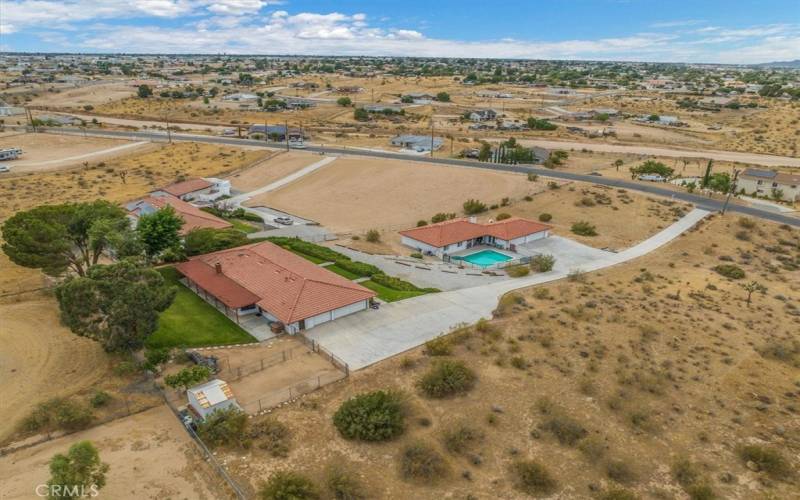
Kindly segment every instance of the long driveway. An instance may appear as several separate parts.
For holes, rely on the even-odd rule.
[[[573,269],[556,266],[553,271],[513,280],[506,280],[475,287],[425,295],[397,302],[381,305],[380,310],[368,310],[338,319],[309,330],[306,335],[348,363],[351,369],[357,370],[418,346],[460,325],[473,323],[482,318],[489,318],[500,297],[509,291],[565,278],[569,273],[577,270],[588,272],[623,263],[644,255],[664,245],[692,227],[710,212],[696,209],[655,235],[630,248],[618,253],[605,252]]]
[[[608,178],[549,169],[530,165],[505,165],[458,159],[420,157],[398,153],[329,147],[307,146],[306,151],[334,154],[343,154],[410,161],[468,167],[522,173],[535,173],[544,177],[583,182],[632,190],[675,199],[692,203],[698,207],[712,211],[721,210],[724,204],[721,200],[711,199],[701,195],[662,188],[655,184],[646,184],[629,180]],[[285,144],[234,138],[172,133],[172,139],[178,141],[188,141],[218,144],[274,148],[285,147]],[[106,137],[121,137],[133,140],[144,140],[165,141],[164,133],[115,131],[83,131],[79,129],[60,128],[47,130],[51,133],[55,133],[79,135],[84,134]],[[734,203],[727,207],[729,211],[752,216],[800,228],[800,218],[784,215],[759,208],[739,205]],[[784,164],[800,164],[800,159],[765,155],[759,155],[769,159],[777,159]],[[680,150],[682,154],[687,155],[691,152]],[[701,156],[709,152],[705,151],[696,155]]]

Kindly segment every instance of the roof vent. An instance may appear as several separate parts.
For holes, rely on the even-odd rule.
[[[216,262],[218,263],[215,263],[215,270],[217,274],[222,274],[222,265],[220,262]]]

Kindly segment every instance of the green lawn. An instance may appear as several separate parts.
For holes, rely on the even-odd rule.
[[[243,221],[239,219],[225,219],[232,224],[234,228],[244,233],[248,234],[253,233],[259,231],[259,229],[247,222]]]
[[[323,266],[323,268],[335,273],[349,280],[353,280],[359,278],[359,276],[349,271],[342,268],[335,264],[328,266]]]
[[[316,264],[319,264],[327,261],[324,260],[317,257],[309,255],[299,251],[289,248],[281,247],[283,248]]]
[[[172,266],[158,269],[168,285],[173,285],[179,287],[174,301],[170,307],[159,316],[159,329],[146,340],[147,347],[172,347],[183,346],[194,347],[254,342],[257,340],[238,326],[238,325],[179,282],[179,274]]]
[[[386,302],[392,302],[422,295],[429,292],[421,291],[401,291],[386,287],[371,280],[367,280],[359,284],[377,293],[378,298]]]

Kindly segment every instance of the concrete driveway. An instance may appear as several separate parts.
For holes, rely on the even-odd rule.
[[[525,278],[504,280],[480,286],[426,295],[382,305],[380,309],[364,311],[318,326],[306,332],[306,336],[316,341],[342,359],[355,371],[418,346],[460,325],[473,323],[483,317],[489,318],[501,295],[513,290],[562,279],[575,269],[568,265],[561,266],[557,265],[553,271],[531,275]],[[558,251],[572,252],[571,262],[580,264],[580,271],[588,272],[623,263],[644,255],[667,243],[692,227],[710,212],[696,208],[681,219],[650,238],[630,248],[618,253],[578,247],[571,241],[569,247],[561,238],[541,245],[558,258]]]

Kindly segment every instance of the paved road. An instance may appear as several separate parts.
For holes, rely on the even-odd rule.
[[[619,253],[596,251],[586,259],[582,251],[572,259],[573,265],[565,265],[557,260],[555,270],[545,273],[539,273],[523,278],[501,281],[479,286],[425,295],[382,305],[379,310],[367,310],[320,325],[306,332],[306,336],[315,340],[349,364],[351,369],[357,370],[416,347],[463,324],[471,324],[482,318],[489,318],[500,297],[509,291],[562,279],[575,270],[589,272],[620,264],[647,254],[671,241],[693,226],[710,212],[696,209],[655,235],[640,243]]]
[[[660,187],[656,184],[645,184],[623,179],[616,179],[548,169],[529,165],[512,165],[494,164],[462,159],[419,157],[399,153],[317,146],[308,146],[305,150],[325,154],[343,154],[448,165],[523,173],[532,172],[545,177],[584,182],[637,191],[693,203],[698,207],[711,211],[722,210],[723,202],[700,195],[686,192],[678,192]],[[172,138],[176,141],[191,141],[218,144],[275,148],[285,147],[283,143],[278,143],[236,138],[173,133]],[[753,207],[731,204],[728,209],[729,211],[790,225],[796,227],[800,227],[800,218],[788,216]],[[142,140],[165,141],[165,134],[152,132],[100,131],[85,132],[91,135],[127,138],[133,140]],[[47,132],[74,134],[80,135],[84,133],[81,129],[59,128]]]

